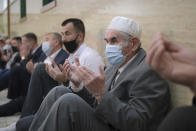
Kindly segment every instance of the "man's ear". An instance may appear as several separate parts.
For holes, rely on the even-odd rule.
[[[140,40],[138,38],[134,37],[133,39],[132,37],[132,44],[131,42],[132,50],[132,51],[136,52],[138,49],[140,45]]]
[[[84,36],[80,31],[78,38],[79,36],[79,40],[82,41],[83,41],[84,37]]]
[[[58,40],[55,40],[55,47],[59,45],[57,44],[60,44]]]

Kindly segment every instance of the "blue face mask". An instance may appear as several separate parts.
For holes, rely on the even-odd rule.
[[[108,61],[110,64],[111,65],[116,66],[114,67],[118,67],[125,61],[126,57],[122,55],[122,47],[117,45],[111,45],[107,44],[106,47],[106,57]]]
[[[53,48],[50,47],[50,43],[46,41],[47,42],[43,42],[42,45],[42,51],[47,55],[45,56],[49,56],[49,55],[53,49]]]

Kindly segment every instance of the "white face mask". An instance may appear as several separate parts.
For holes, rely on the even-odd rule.
[[[122,51],[122,46],[116,45],[111,45],[107,44],[106,47],[106,55],[107,59],[111,66],[112,65],[116,67],[120,66],[125,60],[126,58],[127,57],[123,56]]]
[[[42,45],[42,51],[47,55],[45,56],[49,56],[49,55],[53,49],[53,48],[50,47],[50,43],[47,41],[45,42],[43,42]]]

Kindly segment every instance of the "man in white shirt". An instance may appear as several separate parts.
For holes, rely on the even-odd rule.
[[[72,65],[73,63],[74,65],[74,57],[77,56],[79,57],[79,62],[80,60],[81,65],[84,65],[88,67],[92,70],[98,73],[99,66],[100,64],[103,68],[104,66],[104,64],[102,59],[100,55],[94,50],[90,48],[84,43],[85,33],[85,28],[83,22],[80,20],[75,18],[72,18],[65,20],[62,24],[61,32],[62,36],[62,40],[64,45],[66,49],[70,54],[69,58],[68,59]],[[62,83],[66,81],[64,81],[59,80],[61,79],[60,76],[63,77],[63,76],[66,77],[66,76],[62,74],[64,73],[57,70],[50,71],[52,67],[53,66],[49,66],[48,69],[48,74],[54,79]],[[66,80],[66,78],[62,79],[65,80]]]
[[[104,63],[100,55],[94,50],[90,48],[84,43],[85,33],[85,28],[83,23],[80,19],[72,18],[64,21],[62,24],[61,32],[62,36],[62,41],[66,49],[70,54],[68,58],[71,64],[74,64],[74,57],[77,56],[79,57],[80,64],[88,67],[95,72],[99,73],[99,68],[100,64],[103,68],[104,67]],[[25,103],[24,107],[22,111],[22,119],[17,122],[16,126],[16,130],[24,130],[28,128],[29,127],[23,127],[24,121],[31,120],[24,117],[28,117],[36,113],[43,99],[52,88],[58,85],[57,82],[60,83],[65,83],[67,80],[65,73],[66,72],[61,72],[60,68],[58,68],[63,66],[64,65],[57,66],[53,61],[51,65],[49,63],[46,67],[46,70],[47,74],[51,77],[49,81],[49,78],[47,84],[44,79],[48,77],[44,74],[42,74],[43,76],[41,79],[40,83],[36,81],[37,85],[37,86],[32,86],[32,88],[31,89],[31,84],[30,84],[29,90],[32,89],[32,92],[36,88],[40,88],[44,91],[44,95],[42,95],[42,100],[36,100],[35,94],[36,92],[38,94],[36,91],[30,95],[29,91],[28,91],[27,99]],[[74,91],[78,91],[82,88],[82,84],[78,90],[78,88],[74,90],[74,87],[73,89]],[[36,83],[32,81],[32,79],[30,83]],[[40,85],[45,85],[46,84],[48,85],[46,86],[42,86]],[[65,88],[63,85],[60,86]],[[44,70],[43,67],[42,70]],[[72,85],[71,82],[70,85]],[[40,86],[38,86],[39,83]],[[31,121],[28,122],[31,123]]]

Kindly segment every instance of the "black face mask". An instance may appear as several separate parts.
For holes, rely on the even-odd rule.
[[[76,38],[74,40],[66,42],[63,42],[64,45],[67,51],[70,51],[68,52],[73,53],[78,47],[78,42],[77,44],[76,40],[78,36],[76,36]]]
[[[18,52],[18,48],[14,46],[12,46],[12,49],[14,53],[17,52]]]

